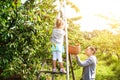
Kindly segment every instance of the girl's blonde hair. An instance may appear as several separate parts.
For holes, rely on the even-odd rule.
[[[63,20],[60,18],[58,18],[56,22],[56,26],[57,28],[61,28],[61,27],[63,24]]]

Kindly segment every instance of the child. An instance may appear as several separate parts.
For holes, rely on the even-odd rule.
[[[76,57],[78,65],[83,67],[82,79],[80,80],[95,80],[95,76],[96,72],[94,71],[96,71],[96,67],[97,61],[95,54],[97,49],[91,46],[89,46],[86,50],[86,54],[88,57],[89,58],[84,61],[81,61],[78,57],[77,55]]]
[[[57,58],[60,66],[60,72],[66,73],[66,71],[64,69],[62,61],[62,54],[64,51],[63,44],[65,33],[66,32],[62,29],[64,29],[64,25],[62,19],[57,19],[55,28],[53,29],[51,41],[52,43],[52,48],[53,62],[53,70],[51,71],[56,72],[56,62]]]

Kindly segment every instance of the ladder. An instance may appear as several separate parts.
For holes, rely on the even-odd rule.
[[[45,73],[49,74],[53,75],[52,76],[51,80],[55,80],[55,75],[66,75],[67,76],[69,74],[67,73],[57,72],[47,71],[41,70],[38,75],[37,78],[37,80],[40,80],[41,76],[42,73],[47,74]],[[72,64],[71,55],[69,53],[69,59],[70,67],[72,74],[72,79],[75,80],[75,77]],[[67,78],[66,76],[66,80],[67,80]],[[69,79],[68,78],[68,80],[69,80]]]
[[[41,75],[40,77],[41,73],[47,74],[46,73],[52,74],[52,79],[50,80],[55,80],[55,74],[65,74],[66,76],[66,73],[57,72],[47,71],[40,71],[38,76],[37,80],[40,80]]]

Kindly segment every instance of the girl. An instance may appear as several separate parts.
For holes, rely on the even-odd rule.
[[[78,57],[77,55],[76,58],[78,65],[83,67],[82,79],[80,80],[95,80],[95,76],[96,72],[94,71],[96,71],[96,67],[97,61],[95,54],[97,49],[91,46],[89,46],[86,50],[86,54],[88,57],[89,58],[84,61],[81,61]]]
[[[62,61],[62,54],[64,51],[63,44],[65,33],[66,32],[62,29],[64,29],[64,25],[62,19],[57,19],[55,28],[53,29],[51,41],[52,43],[52,48],[53,62],[53,70],[51,71],[56,72],[56,62],[57,58],[60,66],[60,72],[66,73],[66,71],[64,69]]]

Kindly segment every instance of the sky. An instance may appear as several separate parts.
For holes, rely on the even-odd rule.
[[[27,0],[21,0],[22,4],[23,3]]]
[[[97,29],[98,30],[102,30],[104,29],[111,30],[110,26],[108,25],[110,22],[111,21],[107,21],[97,16],[98,15],[102,15],[117,19],[117,17],[120,21],[120,0],[69,0],[71,1],[75,4],[77,5],[80,10],[80,12],[76,13],[77,12],[69,7],[71,6],[67,6],[66,9],[66,17],[71,17],[82,16],[82,19],[76,23],[80,24],[81,31],[92,31]],[[27,0],[21,0],[23,2]],[[58,1],[60,0],[55,0]]]
[[[67,17],[80,16],[78,15],[82,16],[82,18],[78,23],[80,24],[82,32],[83,31],[91,31],[96,29],[100,30],[105,29],[111,30],[109,25],[107,25],[111,22],[109,21],[107,21],[97,16],[98,15],[102,15],[115,18],[119,18],[120,20],[120,0],[70,0],[74,3],[79,7],[80,11],[81,12],[77,13],[73,10],[70,9],[70,7],[67,7],[67,10],[69,10],[65,12],[71,11],[68,13],[66,13]]]

